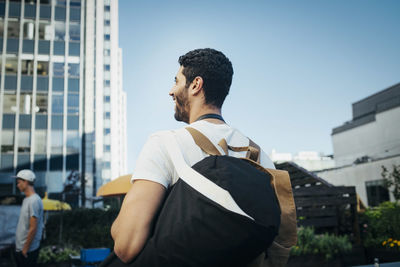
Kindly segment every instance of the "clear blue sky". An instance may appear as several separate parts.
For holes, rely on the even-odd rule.
[[[221,111],[227,123],[237,128],[255,141],[268,153],[274,148],[279,152],[317,151],[332,154],[331,129],[352,118],[351,104],[378,91],[400,82],[400,1],[380,1],[376,0],[340,1],[225,1],[215,0],[193,1],[169,1],[119,0],[119,26],[120,46],[123,50],[123,86],[127,94],[127,107],[128,171],[132,172],[139,153],[149,134],[156,131],[185,126],[174,120],[173,102],[168,94],[179,66],[177,60],[179,56],[193,49],[210,47],[224,52],[233,63],[234,75],[231,90]]]

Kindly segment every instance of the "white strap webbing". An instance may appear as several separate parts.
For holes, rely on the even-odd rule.
[[[174,132],[168,132],[168,134],[162,136],[164,145],[167,149],[170,158],[178,174],[178,176],[194,189],[206,197],[222,206],[227,209],[231,211],[254,220],[251,216],[247,215],[237,204],[232,197],[229,192],[214,183],[193,169],[188,165],[184,159],[177,142],[175,136]]]

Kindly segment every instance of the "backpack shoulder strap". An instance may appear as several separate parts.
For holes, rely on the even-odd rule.
[[[258,163],[260,163],[260,147],[250,139],[249,140],[249,144],[248,151],[246,157]]]
[[[177,141],[175,135],[172,131],[168,132],[161,136],[163,143],[167,151],[169,157],[172,162],[174,167],[180,178],[182,180],[201,194],[228,210],[241,215],[247,217],[252,220],[255,220],[243,211],[238,205],[232,197],[228,191],[220,187],[189,166],[186,162],[183,156]]]
[[[243,151],[247,151],[246,158],[248,158],[255,162],[260,163],[260,147],[249,138],[249,146],[243,147],[233,147],[228,145],[225,139],[221,139],[221,140],[218,144],[223,150],[225,153],[225,155],[228,155],[228,149],[234,151],[238,152]],[[210,155],[222,155],[219,151],[211,141],[202,133],[196,129],[191,127],[184,128],[190,133],[196,144],[198,146],[205,152]]]
[[[209,139],[202,133],[196,129],[191,127],[186,127],[185,129],[190,133],[194,140],[197,145],[198,146],[205,152],[210,155],[221,155],[221,153],[219,151]]]

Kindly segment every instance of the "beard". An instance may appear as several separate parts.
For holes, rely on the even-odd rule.
[[[189,113],[190,107],[188,99],[187,90],[187,88],[186,88],[180,92],[181,93],[175,95],[175,104],[176,102],[175,108],[175,112],[174,116],[177,121],[181,121],[189,124]]]

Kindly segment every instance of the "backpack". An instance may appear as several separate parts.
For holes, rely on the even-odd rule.
[[[210,155],[191,167],[186,164],[173,133],[165,136],[163,142],[180,178],[174,185],[169,188],[167,196],[157,218],[153,232],[142,250],[131,263],[125,264],[114,255],[109,256],[101,266],[113,266],[182,267],[186,266],[201,267],[262,266],[267,249],[269,260],[279,254],[268,250],[278,244],[291,247],[293,239],[292,231],[296,231],[296,223],[294,205],[290,183],[290,179],[286,179],[283,184],[289,188],[280,189],[281,181],[277,181],[276,176],[283,171],[267,170],[258,164],[260,152],[259,148],[252,142],[249,147],[234,148],[227,145],[224,139],[219,144],[227,154],[228,149],[239,151],[248,150],[246,159],[241,159],[220,154],[217,148],[200,132],[193,128],[187,127],[195,142],[204,151]],[[294,229],[292,224],[288,227],[284,227],[288,210],[292,217],[294,213]],[[277,242],[288,238],[280,238],[281,233],[290,236],[291,242],[284,244]],[[285,201],[279,200],[283,194]]]

